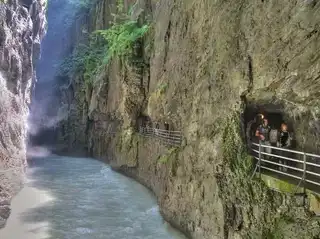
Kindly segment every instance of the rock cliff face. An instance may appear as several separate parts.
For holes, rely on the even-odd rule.
[[[40,42],[45,32],[46,23],[45,14],[45,0],[39,0],[34,2],[13,0],[9,0],[0,2],[0,107],[0,115],[1,119],[0,132],[0,228],[4,225],[6,219],[9,215],[10,210],[9,207],[11,197],[18,191],[21,184],[26,163],[26,150],[28,106],[30,103],[31,91],[34,84],[35,77],[34,72],[34,65],[40,54]]]
[[[130,58],[114,59],[97,75],[92,84],[86,84],[81,74],[72,75],[63,99],[69,106],[69,118],[61,126],[61,140],[68,143],[69,150],[82,147],[95,157],[106,159],[116,168],[132,176],[153,190],[157,196],[162,213],[165,218],[194,238],[318,238],[320,234],[320,223],[290,196],[268,190],[259,180],[251,180],[250,158],[247,154],[243,143],[245,123],[251,111],[278,114],[292,124],[298,147],[315,152],[319,150],[319,115],[320,61],[319,42],[320,4],[316,1],[218,1],[206,0],[174,1],[170,0],[160,1],[137,0],[130,11],[131,17],[141,23],[150,22],[148,34],[137,45],[134,53]],[[182,131],[184,138],[182,146],[171,150],[154,139],[141,137],[137,132],[137,122],[141,115],[150,117],[153,122],[169,122],[170,128]],[[115,11],[115,1],[100,0],[92,10],[87,25],[90,31],[109,27],[110,12]],[[125,1],[124,7],[128,9],[132,1]],[[165,163],[159,161],[159,157],[166,157]]]

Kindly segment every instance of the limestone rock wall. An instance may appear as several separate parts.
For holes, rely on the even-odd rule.
[[[106,160],[105,153],[108,148],[110,141],[116,131],[116,128],[122,121],[121,113],[106,109],[116,105],[116,103],[111,103],[120,100],[121,96],[117,95],[118,91],[108,95],[109,89],[109,85],[116,86],[113,84],[109,84],[110,81],[119,77],[116,73],[120,71],[121,67],[117,62],[111,65],[115,70],[109,70],[107,66],[94,80],[98,84],[92,85],[85,84],[83,75],[77,73],[71,76],[66,76],[65,82],[69,82],[61,88],[61,100],[68,108],[68,118],[60,123],[59,144],[63,153],[82,154],[85,152],[92,155],[95,151],[95,155],[99,155]],[[90,11],[85,13],[79,13],[79,18],[74,21],[73,25],[73,29],[70,33],[70,36],[73,40],[75,46],[80,43],[84,43],[88,41],[88,34],[96,30],[104,29],[110,26],[110,23],[113,19],[112,13],[116,12],[117,4],[117,0],[106,0],[102,1],[98,1]],[[128,8],[128,2],[125,1],[126,8]],[[113,76],[109,76],[109,71]],[[86,29],[85,33],[82,29]],[[122,84],[115,84],[119,86]]]
[[[250,161],[246,155],[241,138],[240,115],[247,103],[277,105],[285,117],[293,122],[299,147],[317,152],[319,141],[318,123],[319,113],[318,105],[319,77],[319,19],[320,4],[316,1],[225,1],[219,0],[159,1],[137,0],[131,17],[142,22],[150,21],[150,30],[139,48],[141,64],[131,61],[115,60],[104,69],[95,85],[84,89],[80,76],[75,77],[71,93],[75,113],[63,125],[83,123],[78,129],[68,128],[83,137],[72,137],[72,148],[83,146],[96,157],[107,158],[111,165],[137,179],[153,190],[157,195],[163,216],[193,238],[316,238],[320,236],[320,222],[291,197],[271,191],[259,181],[251,180]],[[169,149],[155,140],[141,137],[136,131],[137,118],[141,115],[147,115],[154,121],[168,121],[173,128],[182,131],[184,138],[183,145],[177,149]],[[93,29],[107,27],[105,19],[110,15],[101,8],[112,2],[101,0],[93,12]]]
[[[27,129],[28,106],[30,102],[31,93],[35,78],[34,67],[36,61],[40,55],[40,42],[45,33],[46,25],[45,12],[46,0],[39,0],[35,1],[31,4],[25,5],[23,1],[13,0],[9,0],[0,2],[0,116],[1,120],[0,127],[0,228],[4,225],[6,219],[9,215],[9,205],[11,197],[16,193],[19,188],[23,178],[24,168],[26,165],[26,151]]]

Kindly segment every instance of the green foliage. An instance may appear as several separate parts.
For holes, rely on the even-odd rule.
[[[229,117],[225,124],[223,135],[223,153],[224,157],[230,165],[233,172],[237,174],[250,174],[252,170],[252,158],[247,152],[240,135],[240,123],[238,119],[240,117],[236,114]]]
[[[85,81],[89,84],[96,74],[100,71],[103,66],[107,65],[110,59],[114,57],[126,57],[132,55],[135,42],[142,37],[148,31],[148,24],[141,27],[138,26],[137,22],[133,21],[128,21],[124,23],[115,25],[109,29],[96,31],[92,34],[88,45],[80,44],[74,51],[71,56],[67,57],[60,65],[59,70],[59,75],[68,75],[77,72],[83,72]]]
[[[89,44],[82,44],[76,47],[72,54],[61,63],[59,67],[59,75],[70,75],[76,73],[83,73],[84,79],[87,83],[92,83],[92,79],[99,73],[103,66],[107,65],[110,59],[117,57],[123,58],[133,55],[135,44],[137,44],[139,39],[143,37],[149,28],[148,23],[140,27],[136,21],[129,21],[127,20],[122,23],[116,23],[108,29],[95,31],[91,34]],[[82,8],[91,8],[96,2],[96,0],[83,0],[77,1],[73,0],[76,6]],[[123,0],[117,0],[117,12],[123,12],[124,8]]]
[[[123,12],[124,8],[124,0],[117,0],[117,11],[119,12]]]
[[[265,232],[264,238],[269,239],[284,239],[285,237],[285,229],[286,225],[295,223],[295,222],[294,218],[287,215],[281,215],[280,217],[275,220],[275,224],[271,231],[269,230]]]
[[[67,57],[60,66],[59,71],[59,75],[68,75],[73,74],[77,72],[83,73],[85,82],[91,84],[93,79],[96,75],[106,63],[105,59],[107,54],[107,46],[105,41],[95,36],[93,36],[90,41],[88,45],[82,44],[78,45],[74,51],[71,56]]]
[[[159,157],[158,162],[162,164],[166,164],[173,155],[177,152],[177,148],[173,147],[174,148],[169,149],[167,153]]]
[[[168,87],[168,83],[161,83],[163,84],[160,84],[157,86],[157,90],[159,94],[161,94],[165,93]]]
[[[140,27],[136,21],[127,21],[120,24],[114,24],[111,28],[104,30],[99,30],[94,33],[101,35],[103,39],[107,41],[108,45],[108,59],[115,57],[126,57],[132,55],[133,53],[134,44],[145,35],[149,28],[147,24]]]
[[[132,15],[133,11],[136,6],[138,1],[137,1],[132,5],[130,6],[128,10],[128,14],[129,16]]]
[[[162,155],[158,160],[159,163],[163,164],[167,163],[169,159],[168,155]]]

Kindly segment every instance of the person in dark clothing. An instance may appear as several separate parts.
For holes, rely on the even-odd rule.
[[[154,134],[157,136],[159,132],[159,123],[156,123],[155,129],[154,130]]]
[[[165,130],[169,131],[169,125],[166,121],[164,124],[165,128]]]
[[[279,134],[279,146],[282,147],[289,147],[290,145],[290,134],[287,129],[287,125],[286,124],[282,124],[281,126],[281,130]]]
[[[259,114],[255,116],[253,120],[252,120],[247,123],[246,134],[247,143],[249,148],[251,148],[253,142],[255,142],[255,132],[257,128],[261,123],[262,125],[262,121],[263,115],[261,114]]]
[[[271,130],[270,126],[268,124],[268,119],[264,118],[266,119],[263,119],[263,124],[262,124],[257,128],[256,133],[255,135],[258,137],[262,145],[271,146],[269,139],[269,135]],[[271,148],[267,147],[261,147],[261,151],[266,153],[271,154],[272,151]],[[269,156],[265,155],[263,155],[263,158],[267,159],[270,158]]]
[[[286,149],[290,148],[291,144],[291,136],[289,132],[288,131],[287,125],[284,123],[282,124],[281,125],[281,129],[279,133],[278,143],[278,147],[282,148],[286,148]],[[285,151],[279,150],[279,152],[280,156],[287,157],[289,156],[289,153]],[[287,160],[283,159],[279,159],[279,163],[285,165],[289,164],[288,163]],[[285,167],[279,166],[279,170],[287,171],[287,168]]]

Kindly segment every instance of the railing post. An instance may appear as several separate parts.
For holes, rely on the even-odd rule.
[[[258,161],[259,167],[259,177],[261,180],[261,140],[259,140],[259,163]]]
[[[306,192],[306,159],[307,157],[305,152],[304,151],[303,158],[303,191],[305,195]]]

